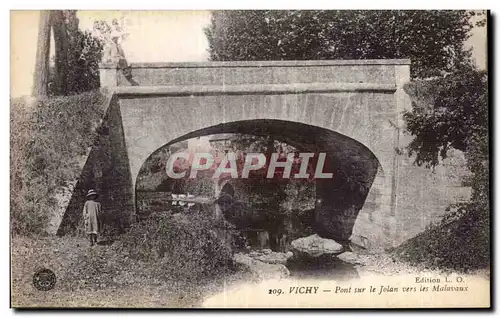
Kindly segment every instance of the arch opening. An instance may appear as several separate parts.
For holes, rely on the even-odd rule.
[[[170,141],[151,154],[143,164],[136,179],[135,187],[137,203],[137,194],[141,187],[141,176],[148,167],[146,163],[170,146],[186,140],[203,136],[219,134],[244,134],[258,136],[267,136],[290,145],[302,152],[325,153],[327,158],[325,165],[325,170],[333,172],[335,178],[329,179],[315,179],[315,200],[312,224],[313,231],[323,237],[333,239],[340,243],[348,243],[353,227],[359,212],[363,206],[377,174],[380,174],[381,166],[375,155],[363,144],[342,134],[323,128],[290,121],[258,119],[225,123],[195,131]],[[140,207],[136,205],[136,210],[139,214]],[[227,187],[227,183],[221,187]]]

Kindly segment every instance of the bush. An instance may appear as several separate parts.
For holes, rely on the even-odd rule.
[[[462,272],[469,272],[473,270],[488,268],[490,263],[490,240],[489,233],[490,229],[489,214],[489,210],[486,206],[480,207],[474,203],[468,203],[455,206],[451,212],[440,222],[413,238],[404,243],[392,251],[397,257],[412,264],[422,264],[428,268],[450,269]]]
[[[57,207],[56,194],[59,190],[66,188],[76,179],[81,169],[81,161],[85,157],[96,138],[96,129],[103,117],[107,100],[105,96],[99,92],[95,91],[79,95],[35,100],[31,103],[23,99],[11,100],[11,226],[12,233],[19,234],[43,234],[46,230],[52,214]]]
[[[133,225],[129,231],[120,238],[117,247],[120,253],[136,260],[140,260],[155,265],[156,275],[163,280],[190,281],[221,275],[232,269],[231,230],[225,227],[224,225],[199,212],[193,212],[186,214],[176,214],[172,215],[167,213],[155,214],[144,220]]]

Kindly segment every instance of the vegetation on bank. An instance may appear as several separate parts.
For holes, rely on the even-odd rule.
[[[111,245],[98,245],[91,248],[85,238],[71,236],[30,238],[25,236],[16,236],[12,241],[12,305],[16,307],[23,306],[76,307],[140,307],[147,308],[170,307],[182,307],[187,308],[201,305],[203,299],[212,294],[223,292],[225,286],[238,282],[248,282],[252,277],[246,272],[221,269],[209,277],[194,279],[195,275],[191,275],[189,268],[184,268],[180,262],[186,258],[179,259],[179,266],[174,270],[181,275],[177,277],[161,270],[166,268],[153,261],[143,261],[127,255],[126,250],[120,250],[117,242]],[[42,268],[50,269],[56,274],[57,280],[55,287],[48,292],[40,292],[33,287],[33,273]]]
[[[146,219],[134,224],[126,233],[119,237],[115,247],[118,252],[131,258],[155,265],[153,269],[155,276],[166,280],[195,281],[209,278],[213,276],[223,275],[235,269],[232,259],[234,237],[236,233],[227,223],[222,220],[214,218],[210,211],[190,211],[174,214],[168,211],[151,215]]]
[[[184,307],[199,306],[203,298],[213,293],[222,292],[224,287],[237,280],[246,282],[254,277],[247,272],[236,267],[232,261],[231,238],[232,230],[201,213],[193,213],[188,215],[172,214],[167,211],[135,224],[125,233],[120,236],[112,238],[101,237],[99,244],[93,248],[85,238],[76,236],[30,238],[23,236],[16,236],[12,242],[12,272],[13,286],[12,299],[15,306],[31,305],[62,306],[105,306]],[[53,291],[41,293],[33,289],[32,279],[33,273],[40,268],[49,268],[56,274],[57,282]],[[228,240],[223,239],[221,233],[229,236]]]
[[[414,265],[421,265],[430,269],[446,269],[464,272],[490,268],[490,250],[491,246],[490,235],[490,209],[488,204],[478,204],[478,202],[469,202],[454,205],[448,208],[448,212],[440,222],[431,225],[423,232],[390,251],[395,257]]]
[[[420,265],[430,269],[445,269],[463,272],[470,272],[479,269],[488,269],[490,265],[490,238],[489,231],[490,227],[489,214],[489,210],[478,208],[472,203],[468,203],[456,207],[440,222],[431,226],[425,231],[390,251],[395,257],[412,265]]]
[[[486,71],[480,71],[469,65],[465,65],[446,77],[411,83],[406,89],[414,101],[413,110],[405,114],[408,132],[416,136],[408,147],[410,154],[416,154],[415,159],[417,164],[433,167],[439,164],[446,156],[449,149],[453,148],[464,152],[467,166],[472,175],[462,182],[473,190],[470,202],[453,205],[448,208],[448,213],[442,221],[398,247],[394,252],[398,256],[413,263],[422,263],[430,267],[437,267],[465,271],[490,267],[490,231],[489,152],[488,75]]]
[[[32,99],[11,99],[10,121],[11,141],[11,164],[10,168],[11,180],[11,233],[27,235],[36,234],[43,234],[46,230],[52,214],[57,207],[56,194],[63,189],[71,185],[76,179],[81,171],[81,163],[96,140],[97,133],[96,129],[102,120],[108,101],[107,97],[98,90],[77,95]]]

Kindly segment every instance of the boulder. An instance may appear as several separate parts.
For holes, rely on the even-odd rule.
[[[337,256],[341,261],[354,265],[364,265],[366,264],[366,260],[362,257],[359,254],[347,251],[338,255]]]
[[[280,264],[270,264],[257,260],[256,260],[249,256],[241,253],[236,253],[233,258],[234,262],[245,268],[249,271],[257,275],[259,279],[264,280],[275,279],[279,279],[286,278],[290,276],[290,272],[284,265]]]
[[[302,238],[297,239],[291,242],[292,250],[297,256],[304,254],[310,257],[318,257],[324,255],[333,256],[342,253],[344,249],[342,245],[331,239],[321,238],[319,235],[315,234],[310,236]]]
[[[271,252],[255,255],[250,254],[250,256],[254,259],[265,263],[272,264],[279,264],[286,265],[288,259],[292,257],[294,253],[290,252],[284,253],[276,252],[272,252],[271,250]]]
[[[251,251],[248,255],[251,257],[257,257],[263,255],[257,251]]]
[[[263,249],[262,252],[263,253],[267,255],[272,253],[272,250],[270,249]]]
[[[368,238],[364,236],[358,235],[353,234],[350,239],[351,246],[355,248],[368,249],[370,248],[370,242]]]

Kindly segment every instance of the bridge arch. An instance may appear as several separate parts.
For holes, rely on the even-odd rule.
[[[410,60],[326,60],[320,61],[259,61],[180,63],[139,63],[130,65],[126,75],[117,64],[100,65],[101,86],[112,96],[103,123],[109,127],[99,137],[99,146],[92,148],[63,215],[59,219],[58,234],[63,234],[77,228],[86,192],[90,186],[102,192],[103,210],[113,219],[113,226],[123,228],[134,221],[136,181],[141,167],[150,155],[166,143],[203,133],[233,127],[235,131],[241,124],[253,134],[260,129],[267,130],[264,134],[286,135],[301,146],[326,144],[326,130],[336,134],[330,149],[350,150],[349,161],[338,155],[338,162],[345,163],[341,170],[350,171],[360,180],[359,171],[377,171],[363,206],[352,229],[352,221],[337,224],[336,234],[323,229],[324,236],[346,238],[350,231],[362,233],[380,247],[394,246],[402,237],[399,225],[395,218],[398,201],[398,166],[401,162],[396,150],[408,142],[402,134],[402,111],[411,109],[411,104],[402,86],[410,80]],[[329,192],[324,190],[316,216],[320,225],[335,222],[330,209]],[[269,131],[264,122],[279,127],[280,131]],[[331,185],[319,185],[317,192],[321,193],[321,189],[332,189]],[[357,155],[355,149],[368,149]],[[348,162],[357,164],[349,168]],[[344,141],[349,147],[341,147]]]
[[[192,138],[213,134],[234,133],[262,136],[269,136],[276,140],[282,141],[303,152],[326,153],[328,167],[327,171],[333,171],[335,176],[333,179],[316,180],[315,231],[323,237],[332,238],[345,243],[350,239],[357,216],[371,192],[369,200],[376,210],[376,202],[380,201],[381,191],[377,189],[371,191],[373,183],[379,185],[385,182],[383,169],[376,155],[362,143],[332,130],[296,122],[271,119],[256,119],[224,123],[200,129],[173,139],[164,144],[148,156],[148,158],[167,146]],[[139,173],[135,178],[139,177]]]

